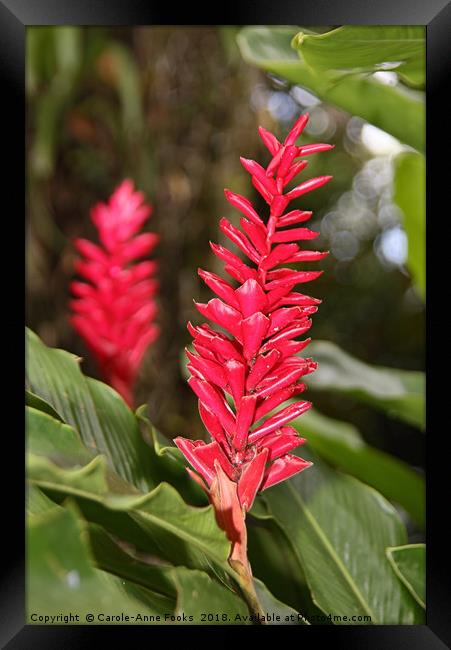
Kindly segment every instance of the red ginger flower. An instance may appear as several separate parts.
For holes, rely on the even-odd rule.
[[[71,322],[93,354],[106,381],[118,391],[130,406],[133,401],[132,393],[142,359],[148,347],[158,337],[158,327],[153,323],[157,310],[154,298],[157,288],[157,282],[154,278],[156,263],[153,259],[134,263],[138,259],[148,255],[159,239],[155,233],[138,233],[153,211],[144,201],[144,195],[134,190],[133,181],[126,179],[118,186],[107,203],[100,203],[91,208],[91,218],[98,231],[101,247],[85,239],[77,239],[74,244],[84,258],[76,261],[75,269],[88,283],[75,281],[71,283],[71,289],[76,298],[71,301],[72,314]]]
[[[248,199],[225,189],[226,199],[243,214],[240,230],[223,217],[220,222],[220,229],[254,265],[246,264],[234,253],[222,246],[211,243],[213,253],[224,262],[226,272],[240,284],[237,288],[211,272],[199,270],[199,275],[217,296],[205,304],[195,304],[200,313],[227,332],[218,331],[206,323],[199,326],[187,325],[193,337],[194,353],[187,351],[191,376],[189,384],[198,397],[201,418],[212,439],[209,444],[178,437],[175,442],[196,472],[188,471],[206,490],[215,508],[218,520],[234,544],[231,559],[238,559],[246,568],[245,527],[238,522],[251,507],[257,493],[309,467],[310,463],[289,452],[305,442],[288,423],[310,408],[310,402],[300,399],[286,406],[281,405],[306,390],[302,378],[317,368],[314,360],[296,356],[311,340],[298,341],[297,337],[308,331],[320,300],[294,291],[295,285],[316,279],[321,271],[298,271],[279,265],[322,260],[328,253],[300,249],[296,241],[314,239],[319,233],[298,225],[308,220],[313,213],[297,209],[285,212],[292,200],[325,184],[332,176],[322,176],[307,180],[284,194],[284,188],[308,163],[300,157],[332,148],[329,144],[312,144],[297,146],[295,142],[309,120],[307,113],[299,118],[282,144],[267,130],[260,128],[258,132],[273,158],[266,169],[253,160],[241,158],[242,165],[250,173],[253,185],[269,205],[269,219],[264,223]]]

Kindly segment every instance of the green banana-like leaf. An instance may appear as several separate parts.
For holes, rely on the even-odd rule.
[[[26,406],[27,450],[38,455],[48,457],[58,464],[71,467],[82,466],[94,459],[95,454],[84,446],[77,432],[71,427],[43,412],[32,407]]]
[[[266,617],[269,613],[269,618],[266,618],[267,624],[286,625],[309,625],[308,620],[302,616],[299,612],[283,603],[272,595],[261,580],[254,578],[254,585],[257,596]]]
[[[406,531],[394,508],[377,492],[353,478],[332,470],[315,457],[314,467],[291,479],[268,490],[264,495],[271,516],[277,521],[291,542],[309,584],[314,602],[326,614],[345,618],[331,620],[339,624],[418,624],[424,622],[424,614],[405,586],[396,577],[386,559],[385,552],[386,547],[404,545],[407,540]]]
[[[315,605],[312,600],[305,576],[292,547],[284,532],[273,518],[261,510],[257,511],[253,508],[253,516],[249,515],[247,519],[248,547],[248,555],[254,576],[262,581],[276,596],[296,610],[303,613],[308,619],[315,615],[323,613]],[[264,502],[259,497],[258,502]]]
[[[65,508],[56,508],[30,518],[27,533],[27,618],[29,623],[40,623],[38,616],[78,616],[78,620],[46,620],[51,624],[69,622],[76,624],[86,624],[86,615],[93,614],[95,624],[106,622],[98,618],[103,615],[124,615],[130,618],[123,623],[135,623],[136,614],[154,615],[160,613],[158,609],[146,607],[127,592],[126,584],[113,576],[98,570],[94,566],[86,542],[85,533],[81,521],[72,510]]]
[[[149,590],[158,595],[170,615],[168,622],[191,624],[223,624],[222,615],[226,616],[226,624],[235,623],[237,615],[244,617],[249,614],[246,604],[230,585],[224,585],[209,577],[205,572],[167,565],[148,563],[133,557],[119,546],[100,526],[91,525],[89,529],[91,542],[95,559],[99,567]]]
[[[388,499],[401,505],[422,529],[425,525],[425,478],[401,460],[367,444],[352,424],[327,417],[312,408],[292,423],[302,437],[307,438],[307,446],[332,465],[357,478],[375,489]]]
[[[369,365],[352,356],[330,341],[313,341],[309,347],[309,354],[318,364],[318,370],[308,377],[308,385],[313,389],[345,393],[384,412],[388,415],[402,420],[421,429],[425,428],[425,374],[419,371],[409,371]]]
[[[158,594],[167,600],[167,611],[174,611],[177,592],[171,574],[172,566],[161,562],[156,563],[149,560],[145,561],[136,557],[128,550],[121,546],[98,524],[88,524],[90,543],[94,559],[98,568],[141,586]]]
[[[39,410],[27,406],[28,456],[28,475],[29,481],[27,501],[28,511],[34,516],[59,508],[58,503],[65,504],[69,498],[90,522],[89,529],[91,548],[97,567],[127,582],[127,592],[140,602],[154,610],[175,615],[184,607],[185,615],[195,617],[191,623],[221,623],[216,620],[202,620],[202,612],[212,615],[225,612],[232,623],[249,624],[248,608],[238,593],[231,569],[227,562],[230,546],[224,534],[218,527],[211,507],[197,508],[186,505],[175,490],[165,482],[148,494],[143,495],[113,472],[102,455],[93,456],[73,429]],[[304,623],[295,610],[276,599],[261,582],[257,581],[256,588],[268,610],[290,618],[292,623]],[[129,553],[112,538],[111,534],[127,542],[140,553],[140,558]],[[201,595],[189,604],[193,589]],[[183,565],[197,569],[193,572],[181,572]],[[212,573],[210,577],[199,569]]]
[[[158,595],[175,617],[182,616],[182,621],[175,620],[172,622],[184,622],[188,624],[249,624],[249,612],[245,603],[237,592],[236,586],[230,581],[221,583],[209,577],[205,572],[167,565],[149,563],[132,556],[117,544],[99,525],[89,525],[91,546],[98,567],[128,581],[152,591],[153,597]],[[255,587],[264,610],[281,617],[279,623],[305,624],[302,618],[296,611],[276,599],[261,581],[255,579]]]
[[[142,551],[158,555],[168,561],[194,568],[208,569],[213,565],[228,571],[227,561],[230,545],[224,534],[217,526],[212,507],[198,508],[187,505],[172,486],[162,483],[148,494],[139,494],[113,474],[109,469],[103,456],[98,456],[82,468],[72,469],[63,469],[45,457],[28,454],[28,476],[31,483],[39,487],[58,502],[72,496],[88,520],[101,525],[112,532],[137,545]]]
[[[193,505],[205,505],[207,500],[202,490],[186,473],[186,461],[178,449],[155,430],[145,414],[146,407],[140,407],[135,414],[128,407],[122,399],[112,388],[101,382],[86,377],[81,373],[77,357],[67,352],[46,347],[32,332],[27,331],[28,362],[27,367],[27,381],[29,388],[34,387],[34,391],[26,390],[26,403],[69,425],[80,434],[84,444],[94,453],[103,453],[111,466],[122,478],[142,491],[146,491],[165,481],[173,485],[187,502]]]
[[[26,487],[26,512],[27,516],[31,517],[45,513],[48,511],[60,507],[42,492],[38,487],[28,484]]]
[[[213,580],[206,573],[199,571],[190,571],[180,566],[173,574],[178,590],[178,596],[175,614],[182,617],[184,613],[188,617],[188,621],[181,620],[180,623],[197,624],[224,625],[249,623],[249,612],[244,601],[230,590]]]
[[[104,454],[112,468],[124,479],[144,491],[150,489],[157,484],[152,478],[150,447],[145,443],[134,415],[116,391],[105,384],[86,377],[81,373],[78,358],[66,351],[47,348],[33,332],[27,329],[27,386],[30,391],[49,404],[64,422],[73,427],[80,435],[85,445],[93,451]]]
[[[28,390],[25,390],[25,401],[26,405],[34,408],[41,411],[62,422],[63,422],[61,417],[50,404],[43,399],[37,395]]]
[[[336,73],[316,70],[302,61],[291,45],[292,40],[299,31],[299,27],[244,27],[237,36],[237,42],[243,57],[249,64],[254,65],[308,89],[324,101],[361,118],[396,137],[403,143],[407,144],[424,153],[425,147],[425,109],[423,93],[398,86],[388,86],[365,74],[348,75],[338,79]]]
[[[387,547],[386,553],[393,570],[422,608],[425,609],[426,593],[426,548],[425,544],[420,543],[388,548]]]
[[[426,43],[424,26],[372,25],[345,25],[321,34],[314,34],[301,31],[294,37],[292,43],[305,63],[314,69],[327,72],[333,70],[350,73],[363,72],[376,72],[380,70],[394,70],[401,75],[404,80],[414,86],[424,88],[425,80]]]
[[[151,468],[152,478],[157,484],[164,481],[169,483],[174,486],[181,495],[183,499],[192,505],[196,505],[203,506],[208,504],[208,499],[205,493],[199,485],[194,481],[190,477],[186,470],[189,465],[186,459],[179,449],[160,433],[155,428],[150,421],[146,414],[148,406],[144,405],[137,409],[135,414],[139,425],[145,438],[150,441],[151,449]]]
[[[72,428],[31,407],[27,407],[27,456],[28,478],[30,482],[59,503],[69,496],[74,499],[89,521],[100,524],[107,530],[132,543],[145,552],[152,553],[170,562],[200,569],[209,568],[213,563],[220,567],[228,569],[227,559],[229,554],[230,544],[222,530],[217,526],[212,506],[198,508],[187,505],[174,488],[166,483],[161,483],[149,493],[142,493],[114,472],[103,455],[92,455]]]
[[[412,275],[420,294],[424,299],[426,290],[426,174],[425,159],[423,155],[412,152],[405,152],[396,156],[394,163],[394,200],[404,215],[403,225],[408,238],[408,248],[407,265]]]

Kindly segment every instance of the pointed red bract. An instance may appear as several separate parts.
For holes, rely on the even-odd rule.
[[[138,233],[151,214],[151,207],[145,203],[143,193],[135,191],[132,181],[124,180],[113,193],[107,203],[99,203],[91,209],[91,218],[97,229],[101,246],[84,239],[78,239],[73,243],[83,258],[76,261],[75,269],[87,282],[72,281],[71,290],[76,297],[70,304],[72,311],[71,322],[94,356],[105,380],[119,392],[130,406],[133,402],[133,389],[142,359],[147,349],[158,337],[158,327],[153,323],[158,309],[154,300],[158,285],[154,278],[156,261],[136,261],[151,252],[159,239],[154,233]]]
[[[215,330],[207,324],[188,328],[194,339],[194,353],[188,353],[191,386],[199,398],[199,408],[202,419],[213,440],[210,444],[178,438],[175,442],[209,487],[210,498],[217,512],[218,520],[233,542],[236,537],[232,524],[233,512],[236,521],[241,521],[239,513],[250,509],[257,493],[309,467],[311,463],[291,453],[306,441],[288,424],[311,407],[310,402],[299,399],[286,403],[305,391],[304,376],[315,370],[316,362],[296,356],[311,340],[298,340],[311,326],[310,316],[317,311],[319,300],[295,291],[296,285],[314,280],[321,272],[284,267],[280,265],[322,260],[328,253],[301,249],[299,242],[315,239],[319,233],[298,225],[308,220],[313,213],[303,209],[287,209],[291,201],[325,184],[332,177],[322,176],[305,181],[284,194],[284,187],[307,167],[307,162],[299,157],[330,149],[332,145],[322,144],[296,145],[296,140],[307,124],[308,115],[301,115],[283,143],[262,127],[259,133],[272,158],[266,168],[253,160],[241,158],[242,165],[250,175],[254,186],[269,206],[268,218],[262,218],[248,199],[229,190],[225,190],[226,199],[242,214],[239,228],[226,219],[220,220],[220,230],[237,247],[234,252],[216,244],[211,245],[216,256],[223,261],[225,271],[239,283],[236,288],[213,273],[199,271],[200,275],[217,296],[205,304],[196,304],[199,311],[226,332]],[[89,252],[92,263],[100,263],[97,249]]]

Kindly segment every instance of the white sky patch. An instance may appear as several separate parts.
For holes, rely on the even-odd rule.
[[[407,261],[408,245],[408,240],[405,231],[399,226],[387,229],[383,232],[378,239],[377,244],[377,253],[383,257],[385,261],[395,265],[401,266]]]
[[[267,102],[267,108],[273,117],[282,121],[287,121],[292,120],[298,109],[295,102],[287,93],[279,91],[275,92],[272,92]]]
[[[305,89],[299,86],[294,86],[291,91],[291,93],[296,102],[303,106],[308,107],[315,106],[322,102],[319,98]]]
[[[361,133],[361,141],[370,153],[374,155],[395,155],[404,150],[403,145],[394,137],[382,130],[370,124],[364,124]]]

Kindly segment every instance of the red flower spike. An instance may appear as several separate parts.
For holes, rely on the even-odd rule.
[[[276,155],[281,146],[280,142],[277,139],[274,135],[262,127],[259,127],[258,131],[261,138],[263,142],[268,149],[272,156]]]
[[[69,303],[73,313],[70,319],[75,329],[84,340],[97,362],[105,380],[118,391],[129,405],[133,405],[133,389],[144,354],[158,336],[158,327],[153,323],[157,310],[154,298],[157,290],[157,283],[153,278],[156,268],[155,261],[136,261],[152,252],[158,240],[158,236],[152,233],[138,233],[153,211],[145,202],[143,193],[134,190],[133,181],[126,179],[118,186],[107,203],[100,203],[91,208],[91,219],[96,227],[101,245],[95,244],[85,239],[76,239],[74,245],[83,258],[75,261],[75,270],[86,282],[73,281],[70,288],[75,298]]]
[[[305,227],[286,228],[307,221],[313,213],[302,209],[287,209],[292,200],[325,184],[332,177],[323,176],[305,181],[284,194],[284,187],[306,167],[306,161],[297,159],[301,156],[329,149],[325,144],[298,146],[295,141],[306,125],[309,116],[302,115],[282,144],[264,128],[258,131],[272,158],[265,168],[253,160],[241,158],[241,163],[251,176],[252,183],[269,205],[269,214],[263,220],[248,199],[225,189],[226,200],[241,212],[241,229],[222,218],[220,229],[247,259],[244,263],[237,254],[222,246],[211,244],[214,254],[224,262],[224,270],[239,283],[236,289],[214,274],[200,270],[201,277],[219,297],[196,306],[202,314],[226,330],[226,334],[205,324],[195,327],[189,324],[188,328],[194,339],[194,353],[189,353],[191,377],[189,383],[200,400],[199,407],[202,419],[214,442],[210,445],[177,439],[177,444],[193,468],[204,480],[219,523],[234,545],[229,562],[240,561],[248,577],[250,569],[246,563],[244,518],[257,493],[309,467],[310,463],[291,453],[306,441],[288,424],[310,408],[310,402],[296,398],[307,388],[301,379],[316,368],[314,361],[296,356],[311,340],[298,340],[311,326],[310,316],[317,311],[320,300],[295,291],[296,285],[314,280],[321,272],[284,268],[280,265],[321,260],[327,253],[301,249],[299,242],[313,239],[319,234]],[[92,263],[101,264],[96,251],[92,251]]]
[[[262,482],[263,476],[265,472],[266,463],[268,456],[268,449],[264,448],[244,467],[241,475],[241,479],[238,485],[238,494],[240,502],[245,510],[249,510],[252,506],[253,502]]]

